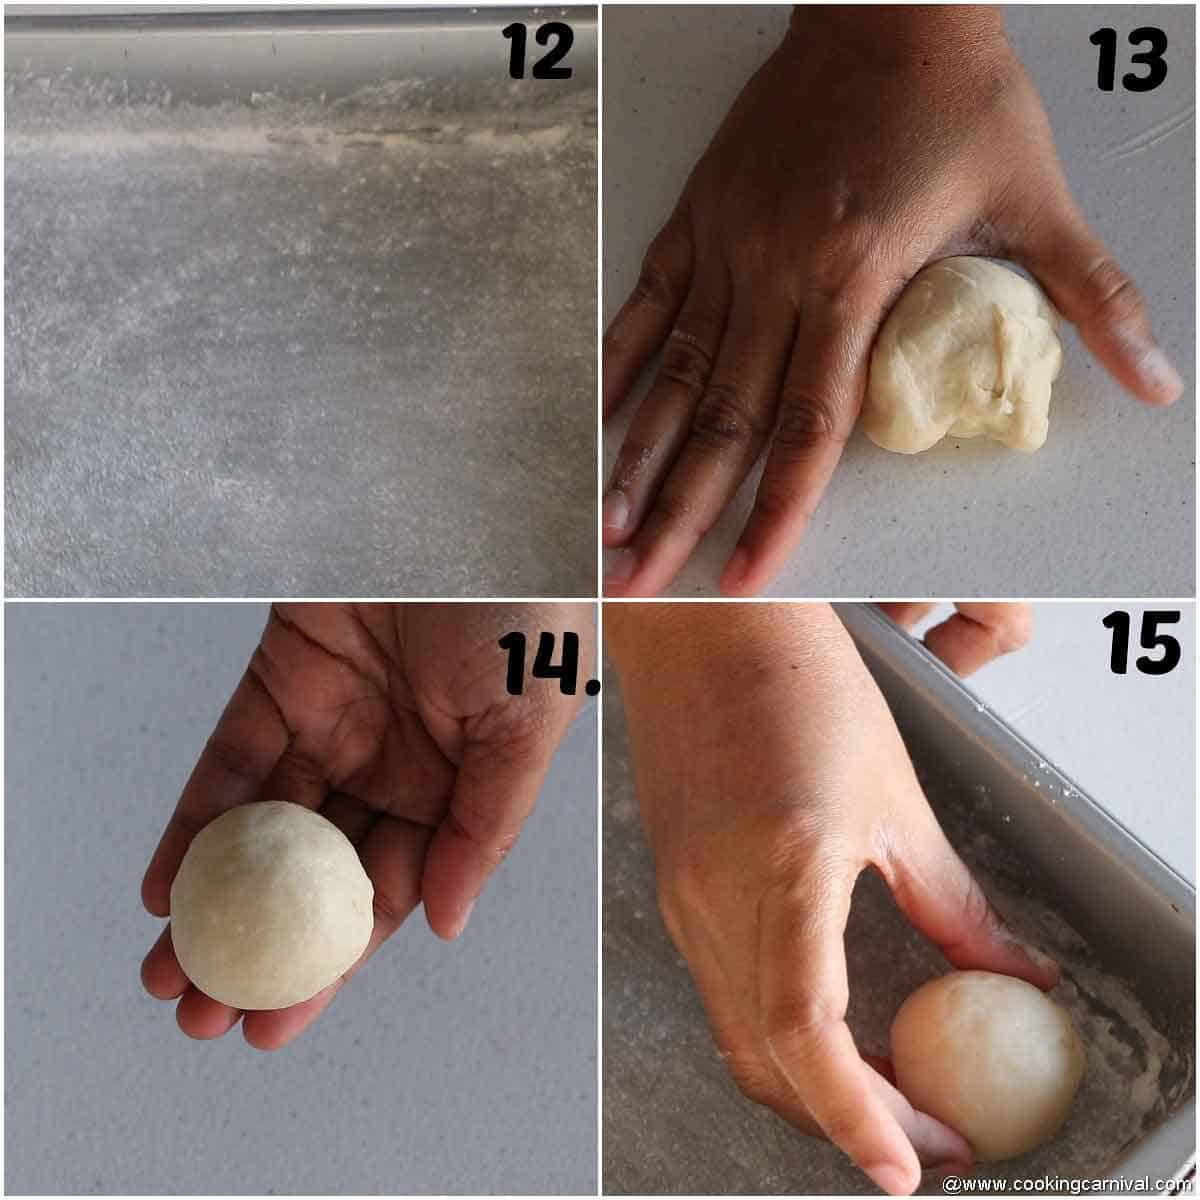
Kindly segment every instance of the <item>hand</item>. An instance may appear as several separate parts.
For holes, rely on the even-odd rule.
[[[927,648],[960,676],[966,677],[997,657],[1023,648],[1031,639],[1033,626],[1032,611],[1028,604],[1015,602],[964,602],[955,604],[956,613],[927,630],[923,640]],[[877,606],[902,628],[910,630],[937,606],[930,602],[883,602]]]
[[[1068,189],[1039,97],[1006,41],[996,9],[800,5],[782,44],[746,86],[690,177],[674,212],[648,249],[637,286],[604,335],[604,411],[618,408],[655,352],[664,350],[656,379],[632,420],[603,501],[605,545],[622,547],[604,584],[609,595],[653,595],[668,586],[766,448],[766,463],[751,515],[719,582],[724,594],[753,595],[780,569],[819,503],[862,407],[872,343],[887,311],[910,279],[929,262],[959,254],[1009,258],[1027,266],[1106,368],[1141,401],[1168,404],[1180,394],[1182,382],[1154,341],[1139,293],[1086,223]]]
[[[704,1003],[720,1050],[741,1090],[805,1132],[830,1137],[887,1193],[908,1194],[919,1184],[920,1163],[961,1171],[972,1161],[969,1146],[957,1133],[911,1106],[886,1077],[887,1061],[860,1057],[845,1019],[849,999],[844,936],[855,879],[866,868],[880,873],[906,917],[956,966],[1007,973],[1048,989],[1058,979],[1055,965],[1015,941],[949,844],[927,804],[886,704],[828,605],[609,605],[605,635],[621,675],[639,797],[655,859],[660,906],[670,935],[688,963]]]
[[[592,655],[592,615],[588,605],[388,604],[276,604],[250,664],[196,765],[148,867],[141,890],[145,906],[154,916],[169,916],[170,886],[193,836],[228,808],[258,800],[287,800],[321,812],[353,841],[375,889],[375,925],[369,944],[356,966],[315,997],[288,1009],[245,1013],[243,1036],[261,1050],[286,1045],[321,1013],[344,983],[422,901],[433,932],[445,938],[458,937],[484,884],[514,844],[534,802],[555,749],[579,705],[560,693],[556,681],[530,681],[521,697],[505,690],[505,659],[495,642],[509,630],[548,631],[576,630],[581,636],[581,663]],[[141,973],[147,990],[158,999],[178,999],[177,1020],[184,1032],[195,1038],[221,1037],[244,1015],[191,986],[175,957],[168,926],[145,960]]]

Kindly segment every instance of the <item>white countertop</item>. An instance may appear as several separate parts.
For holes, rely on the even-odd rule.
[[[1009,36],[1041,92],[1070,183],[1083,210],[1145,292],[1159,338],[1190,384],[1181,402],[1167,412],[1147,409],[1122,393],[1067,329],[1064,370],[1054,392],[1049,441],[1039,453],[1027,457],[990,442],[949,440],[919,457],[888,454],[856,434],[800,547],[770,590],[778,596],[1010,596],[1192,595],[1194,591],[1194,145],[1194,7],[1047,6],[1007,8]],[[603,14],[603,256],[605,319],[610,319],[634,282],[645,245],[669,214],[686,176],[743,83],[778,42],[789,8],[638,6],[607,7]],[[1123,38],[1134,25],[1156,25],[1168,33],[1168,77],[1151,93],[1098,92],[1092,32],[1108,24]],[[752,500],[757,471],[670,590],[677,595],[711,595]],[[606,433],[605,462],[610,469],[634,403],[628,404]],[[1154,139],[1152,132],[1177,118],[1174,132]],[[1121,149],[1143,133],[1149,139],[1135,152]]]
[[[1034,605],[1034,636],[1023,650],[994,661],[969,679],[966,684],[1049,760],[1072,779],[1164,861],[1195,884],[1195,616],[1193,604],[1045,603]],[[1136,647],[1143,609],[1180,609],[1182,622],[1160,628],[1180,640],[1185,655],[1178,668],[1163,676],[1146,676],[1135,669],[1131,660],[1142,651],[1131,648],[1129,672],[1114,676],[1109,667],[1112,634],[1100,622],[1117,607],[1131,613],[1131,647]],[[918,633],[948,616],[951,606],[941,606],[916,628]]]

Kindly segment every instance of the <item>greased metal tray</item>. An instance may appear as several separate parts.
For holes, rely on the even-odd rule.
[[[121,12],[119,6],[8,7],[5,20],[6,585],[12,596],[595,595],[596,15],[594,8],[329,8]],[[538,27],[553,20],[573,29],[569,79],[534,79]],[[529,26],[526,78],[512,80],[503,27],[516,20]]]
[[[925,791],[952,843],[1017,933],[1057,957],[1065,972],[1054,998],[1068,1008],[1090,1048],[1087,1074],[1068,1123],[1051,1143],[1019,1158],[977,1168],[976,1177],[1013,1182],[1032,1194],[1070,1187],[1053,1180],[1175,1180],[1194,1168],[1194,1049],[1195,891],[1010,729],[924,648],[870,606],[837,606],[893,710]],[[872,1184],[832,1145],[799,1135],[783,1120],[739,1095],[713,1045],[708,1024],[685,963],[668,938],[656,911],[654,871],[639,822],[619,680],[607,672],[604,707],[604,1188],[608,1194],[876,1194]],[[902,917],[879,879],[868,871],[858,882],[845,939],[852,1000],[847,1018],[863,1051],[886,1054],[889,1022],[905,996],[948,964]],[[926,1180],[923,1192],[942,1194],[936,1181]]]
[[[1161,1070],[1159,1094],[1137,1136],[1111,1147],[1107,1161],[1096,1161],[1096,1177],[1180,1179],[1194,1169],[1196,1117],[1194,1095],[1195,1003],[1195,890],[977,698],[920,643],[904,634],[873,606],[845,605],[837,609],[885,696],[934,805],[955,844],[971,858],[967,823],[982,834],[980,845],[1002,851],[987,863],[1014,888],[1048,907],[1082,939],[1064,957],[1064,970],[1082,992],[1088,987],[1081,970],[1106,974],[1130,991],[1170,1048]],[[1083,1007],[1105,1005],[1103,996],[1081,997]],[[1087,1122],[1086,1105],[1071,1120]],[[967,799],[954,812],[954,797]],[[1013,915],[1023,924],[1020,904]]]

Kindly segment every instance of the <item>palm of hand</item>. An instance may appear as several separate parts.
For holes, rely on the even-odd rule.
[[[432,927],[442,936],[457,936],[484,881],[513,840],[529,807],[511,813],[466,788],[461,811],[452,808],[461,771],[476,777],[494,755],[528,740],[527,731],[538,719],[538,697],[508,697],[492,630],[502,614],[461,606],[452,614],[442,606],[346,605],[282,605],[274,608],[259,647],[195,769],[142,883],[144,903],[154,915],[168,916],[170,884],[192,837],[220,813],[235,805],[260,800],[284,800],[315,809],[339,827],[354,844],[375,889],[375,926],[366,952],[351,971],[313,998],[287,1009],[245,1013],[244,1036],[257,1048],[277,1049],[299,1034],[329,1003],[338,989],[423,900]],[[143,983],[159,999],[180,998],[177,1015],[181,1028],[192,1037],[211,1038],[227,1032],[243,1015],[192,987],[175,958],[168,927],[143,963]]]

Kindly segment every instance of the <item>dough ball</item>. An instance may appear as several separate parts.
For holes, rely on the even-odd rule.
[[[978,1160],[988,1162],[1014,1157],[1052,1138],[1064,1122],[1085,1069],[1085,1053],[1068,1014],[1033,985],[1008,976],[979,971],[954,972],[923,985],[904,1002],[891,1027],[891,1048],[897,1086],[912,1104],[959,1132],[970,1144]]]
[[[949,257],[925,268],[911,280],[883,325],[872,352],[868,385],[861,421],[865,433],[883,449],[912,454],[928,449],[948,434],[955,437],[989,436],[1012,448],[1032,452],[1045,443],[1051,387],[1060,370],[1063,355],[1057,334],[1058,316],[1038,286],[1012,270],[981,258]]]
[[[235,807],[214,820],[193,839],[172,885],[170,900],[171,934],[176,954],[187,977],[204,993],[235,1008],[249,1010],[280,1009],[306,1000],[339,978],[363,953],[373,928],[373,888],[350,841],[328,820],[307,808],[287,802],[262,802]]]

